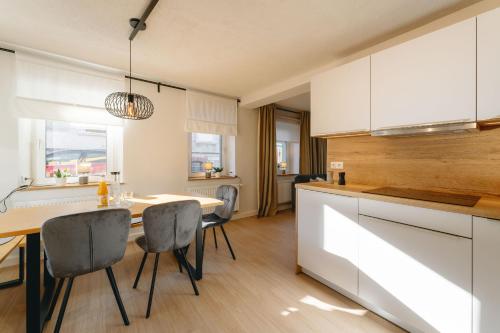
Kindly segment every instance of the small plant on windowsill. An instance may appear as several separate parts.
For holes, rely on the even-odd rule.
[[[218,178],[220,177],[223,170],[223,168],[214,167],[213,170],[215,174],[215,177]]]
[[[54,173],[55,181],[56,185],[62,185],[66,184],[67,180],[67,177],[70,175],[67,169],[65,169],[62,171],[59,169],[57,169]]]

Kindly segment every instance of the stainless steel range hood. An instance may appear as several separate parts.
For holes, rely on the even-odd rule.
[[[371,136],[411,136],[422,135],[445,134],[457,133],[472,132],[479,130],[479,126],[477,122],[455,122],[453,123],[449,123],[427,124],[415,126],[401,127],[390,128],[375,130],[370,132]]]

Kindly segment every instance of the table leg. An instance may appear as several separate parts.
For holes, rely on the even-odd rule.
[[[29,333],[37,333],[41,332],[40,307],[41,306],[40,301],[40,233],[28,234],[26,247],[27,253],[26,255],[27,259],[26,294],[26,331]]]
[[[48,272],[46,265],[46,257],[44,254],[44,277],[43,281],[44,289],[44,295],[40,302],[40,233],[27,235],[27,242],[26,246],[27,254],[26,298],[26,331],[29,333],[40,333],[42,330],[45,323],[54,292],[55,280]]]
[[[202,233],[203,233],[202,229],[202,225],[201,221],[200,221],[197,227],[196,234],[196,265],[195,278],[196,280],[200,280],[202,279],[202,275],[203,269],[202,270],[203,262],[203,246]]]
[[[196,231],[195,242],[196,249],[195,258],[196,262],[194,267],[188,262],[185,263],[181,254],[174,250],[174,254],[176,258],[181,264],[183,266],[187,269],[190,269],[185,265],[187,264],[190,268],[193,273],[196,280],[202,280],[203,252],[202,227],[200,222],[198,226]],[[179,249],[179,251],[183,251],[186,255],[189,249],[189,245],[183,249]]]

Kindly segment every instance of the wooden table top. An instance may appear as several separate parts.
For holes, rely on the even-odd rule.
[[[101,209],[111,209],[120,207],[113,207],[99,208],[96,201],[86,201],[75,203],[65,203],[53,205],[25,208],[14,208],[10,209],[5,213],[0,215],[0,237],[6,237],[30,234],[39,232],[43,223],[48,220],[55,217],[78,213],[93,211]],[[171,194],[159,194],[143,197],[139,197],[128,200],[130,203],[120,208],[129,208],[133,218],[142,217],[143,212],[147,207],[158,204],[186,200],[198,200],[202,208],[208,208],[223,205],[222,201],[211,198]]]

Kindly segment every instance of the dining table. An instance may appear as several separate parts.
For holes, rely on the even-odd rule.
[[[54,293],[55,287],[55,279],[51,276],[46,268],[47,259],[44,252],[42,260],[41,241],[40,234],[42,225],[48,220],[56,217],[104,209],[121,208],[128,208],[131,213],[131,228],[143,226],[141,218],[145,209],[153,205],[186,200],[196,200],[200,202],[201,208],[210,208],[223,205],[222,201],[213,198],[174,194],[158,194],[131,198],[117,205],[101,207],[97,204],[97,200],[93,201],[85,201],[70,203],[59,203],[41,206],[24,208],[13,208],[0,215],[0,238],[24,235],[26,236],[26,333],[40,333],[43,329]],[[203,253],[202,226],[200,220],[196,231],[195,242],[196,246],[195,261],[195,268],[189,264],[197,281],[202,278]],[[43,281],[41,281],[42,264],[43,262]],[[43,295],[41,294],[42,288],[43,283]]]

